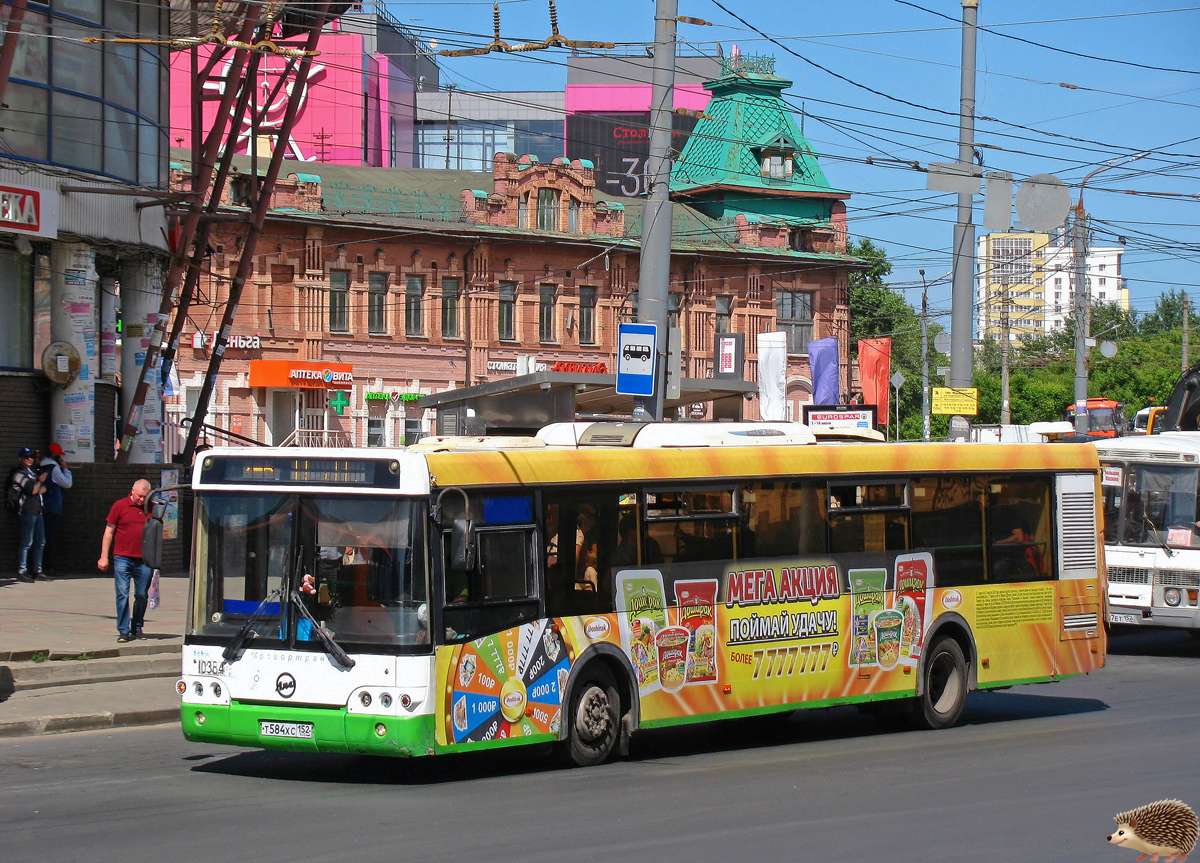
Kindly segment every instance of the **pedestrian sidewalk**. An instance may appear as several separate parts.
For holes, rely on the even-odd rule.
[[[185,577],[160,578],[160,605],[146,614],[145,627],[146,640],[117,644],[114,583],[111,575],[98,573],[91,575],[67,575],[50,582],[20,583],[12,576],[0,577],[0,737],[179,721],[179,699],[174,686],[180,674],[180,659],[188,583]]]

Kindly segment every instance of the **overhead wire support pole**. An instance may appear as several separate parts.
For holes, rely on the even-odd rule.
[[[204,199],[212,187],[215,161],[226,124],[232,121],[230,113],[236,94],[242,89],[226,86],[220,98],[212,130],[199,148],[199,161],[193,161],[192,199],[178,236],[178,248],[172,250],[172,262],[165,279],[160,307],[128,413],[124,418],[116,460],[119,465],[127,462],[139,427],[151,377],[160,373],[160,361],[166,338],[167,325],[188,259],[186,251],[196,238]],[[238,38],[240,43],[248,43],[259,25],[259,5],[247,2],[243,7],[245,14]],[[249,58],[247,51],[235,50],[226,77],[227,82],[240,80]],[[220,46],[214,46],[213,55],[230,50]],[[194,127],[192,133],[194,143],[200,133],[200,127]],[[216,67],[211,56],[207,68]]]
[[[673,211],[670,190],[674,71],[675,61],[677,0],[657,0],[656,5],[649,150],[647,165],[648,194],[643,211],[638,288],[638,322],[656,326],[659,355],[655,357],[654,394],[645,400],[646,413],[652,421],[662,421],[666,379],[667,310],[670,275]]]
[[[1147,156],[1149,151],[1109,160],[1086,175],[1080,183],[1078,196],[1072,220],[1073,262],[1075,289],[1074,305],[1075,327],[1074,425],[1076,434],[1087,435],[1090,423],[1087,410],[1088,371],[1087,364],[1088,321],[1090,306],[1090,294],[1086,272],[1086,260],[1088,252],[1087,219],[1083,196],[1087,182],[1098,173]]]
[[[181,457],[183,464],[190,464],[194,456],[198,437],[217,378],[245,282],[252,272],[256,247],[262,232],[286,149],[285,142],[290,139],[304,98],[317,44],[326,20],[330,4],[328,0],[320,5],[311,22],[303,56],[296,71],[295,86],[290,90],[284,116],[276,135],[276,140],[247,232],[236,272],[230,284],[226,306],[219,329],[216,335],[207,371],[198,398],[196,409]]]
[[[951,323],[951,348],[949,386],[958,389],[970,387],[972,382],[974,245],[973,194],[960,192],[957,197],[957,215],[953,233],[953,267]],[[979,0],[962,0],[962,52],[960,90],[959,135],[958,162],[968,169],[973,169],[976,59],[976,32]],[[951,438],[967,436],[965,428],[956,428],[952,421],[950,433]]]

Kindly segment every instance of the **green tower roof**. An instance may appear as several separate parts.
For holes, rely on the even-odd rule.
[[[671,193],[693,198],[723,192],[729,209],[741,210],[729,200],[729,191],[772,198],[799,197],[833,200],[850,197],[848,193],[832,188],[822,171],[808,142],[803,138],[781,93],[793,83],[775,75],[773,57],[739,55],[721,59],[722,76],[703,84],[713,95],[672,170]],[[749,211],[762,211],[761,203],[745,207]]]

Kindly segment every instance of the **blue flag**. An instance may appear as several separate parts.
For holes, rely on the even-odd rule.
[[[839,404],[839,383],[838,342],[836,338],[825,338],[808,342],[809,359],[813,383],[813,404],[819,406]]]

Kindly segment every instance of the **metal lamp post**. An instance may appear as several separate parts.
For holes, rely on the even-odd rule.
[[[1087,329],[1089,293],[1086,280],[1087,232],[1087,217],[1083,203],[1083,193],[1087,182],[1098,173],[1131,162],[1150,154],[1146,151],[1141,153],[1108,161],[1086,175],[1080,183],[1078,197],[1072,222],[1075,283],[1075,372],[1074,389],[1075,411],[1074,423],[1076,434],[1088,434],[1087,402]]]

